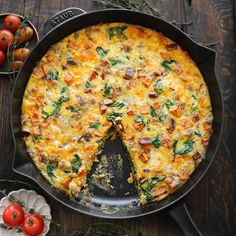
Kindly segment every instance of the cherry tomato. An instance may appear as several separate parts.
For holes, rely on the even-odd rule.
[[[10,43],[14,42],[14,38],[13,34],[9,31],[4,29],[5,30],[0,30],[0,50],[6,51],[7,50],[9,45],[10,45]]]
[[[0,51],[0,65],[4,64],[6,57],[5,53],[1,50]]]
[[[28,26],[24,28],[22,28],[20,29],[19,34],[17,41],[20,43],[26,42],[30,40],[33,36],[34,32],[32,28]]]
[[[5,209],[2,216],[4,223],[12,227],[17,227],[23,223],[24,221],[24,212],[22,208],[17,204],[11,204]]]
[[[43,218],[39,215],[35,213],[34,214],[28,215],[25,219],[23,225],[23,229],[24,233],[31,236],[35,236],[39,235],[43,232],[44,226],[44,222]]]
[[[20,25],[21,21],[19,17],[14,15],[8,15],[4,20],[4,25],[5,29],[6,29],[14,33],[16,32]]]
[[[27,57],[30,52],[31,51],[27,48],[20,48],[15,50],[14,50],[12,55],[13,55],[14,60],[18,60],[22,61]]]
[[[18,60],[14,60],[11,65],[11,69],[14,71],[16,71],[22,66],[23,62],[23,61]]]

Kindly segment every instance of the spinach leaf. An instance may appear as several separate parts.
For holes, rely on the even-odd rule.
[[[159,134],[154,138],[152,138],[152,141],[154,145],[154,147],[159,148],[160,148],[160,141]]]
[[[107,54],[109,50],[104,49],[100,46],[98,46],[97,48],[96,46],[96,51],[98,55],[102,58],[104,58]]]
[[[143,191],[147,201],[153,200],[152,199],[153,197],[151,193],[152,189],[156,186],[156,184],[164,180],[167,177],[164,175],[160,176],[157,176],[147,180],[142,183],[140,187],[141,187],[142,191]]]
[[[112,85],[105,84],[104,93],[103,91],[103,96],[107,98],[111,98],[111,93]]]
[[[85,89],[87,89],[91,87],[91,83],[88,81],[86,81],[85,86],[84,85]]]
[[[166,109],[171,109],[169,108],[175,104],[170,100],[169,99],[163,104],[168,108]]]
[[[64,86],[61,91],[61,94],[66,94],[64,93],[68,92],[69,88],[66,86]]]
[[[34,143],[39,140],[40,140],[44,139],[40,136],[33,136],[32,139],[33,144]]]
[[[118,107],[116,108],[120,109],[125,106],[124,102],[120,101],[122,102],[119,101],[117,102],[112,104],[111,107]]]
[[[67,53],[67,55],[66,60],[69,65],[76,65],[77,63],[76,62],[72,57],[70,53]]]
[[[177,63],[176,60],[172,59],[168,60],[165,60],[161,62],[161,64],[165,69],[167,72],[170,72],[171,70],[170,64],[175,63]]]
[[[52,106],[55,108],[53,110],[49,112],[47,111],[43,108],[42,111],[42,117],[45,119],[49,118],[51,116],[55,116],[59,114],[60,112],[61,107],[62,103],[67,102],[65,101],[69,101],[69,97],[67,93],[69,89],[66,86],[62,88],[61,92],[61,96],[59,97],[58,101],[53,102]]]
[[[52,163],[48,161],[44,164],[46,165],[46,169],[47,173],[50,178],[55,178],[56,176],[54,174],[54,168],[55,170],[58,166],[58,163]]]
[[[174,140],[173,149],[174,153],[178,155],[184,155],[193,151],[194,150],[194,146],[195,142],[191,140],[188,140],[184,142],[182,148],[178,150],[177,149],[178,140],[176,139]]]
[[[201,137],[201,132],[198,130],[194,132],[195,135],[199,137]]]
[[[50,69],[47,75],[46,80],[58,80],[59,71],[58,73],[58,71],[54,69]]]
[[[135,122],[140,123],[145,123],[144,118],[141,116],[137,116],[134,118]]]
[[[120,27],[119,26],[115,27],[110,27],[112,28],[107,29],[107,33],[108,33],[110,41],[114,36],[120,36],[124,38],[125,39],[127,39],[127,37],[124,33],[125,29],[127,29],[127,27],[128,26],[124,25]]]
[[[98,129],[100,125],[101,124],[99,120],[97,120],[97,121],[89,126],[89,128],[91,128]]]
[[[71,105],[70,110],[72,113],[79,113],[80,112],[80,108],[76,108],[72,106]]]
[[[158,119],[160,122],[164,122],[166,119],[167,118],[167,114],[163,112],[162,112],[160,116],[159,115]]]
[[[108,58],[109,62],[110,60],[111,66],[115,66],[116,64],[121,63],[121,60],[118,58],[110,58],[112,57]]]
[[[82,161],[78,154],[74,154],[74,157],[76,157],[76,160],[72,162],[71,163],[72,171],[77,174],[79,170],[82,165]]]
[[[150,106],[150,113],[152,117],[156,117],[157,115],[157,114],[153,106]]]
[[[158,79],[153,85],[153,89],[157,97],[163,92],[163,88],[162,84],[158,83],[162,80],[160,79]]]
[[[123,115],[123,113],[111,112],[113,113],[111,113],[107,115],[107,119],[110,121],[115,121],[118,117],[122,117]]]

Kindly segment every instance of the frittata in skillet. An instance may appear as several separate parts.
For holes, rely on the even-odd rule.
[[[27,134],[25,138],[28,153],[42,174],[54,187],[63,191],[71,196],[77,196],[86,185],[86,178],[97,155],[102,149],[104,141],[109,135],[111,129],[116,129],[130,155],[135,181],[142,204],[160,200],[174,192],[186,182],[198,164],[204,157],[209,141],[212,130],[212,116],[210,100],[207,87],[199,70],[188,54],[175,43],[158,32],[140,26],[123,23],[111,23],[92,26],[78,31],[70,35],[51,47],[41,60],[33,72],[26,88],[22,105],[22,131]]]

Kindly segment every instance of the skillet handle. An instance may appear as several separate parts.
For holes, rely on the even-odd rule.
[[[63,10],[57,13],[47,20],[45,24],[44,25],[44,34],[48,33],[51,30],[55,27],[59,25],[65,21],[75,16],[80,15],[86,13],[83,9],[74,7],[72,7]]]
[[[167,210],[169,214],[176,222],[182,231],[185,236],[202,236],[201,232],[200,232],[190,215],[186,205],[184,202],[180,202],[171,207]]]

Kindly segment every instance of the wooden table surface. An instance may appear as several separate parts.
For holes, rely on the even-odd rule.
[[[223,93],[225,104],[225,125],[223,139],[214,162],[207,174],[194,190],[186,197],[186,203],[193,218],[201,231],[205,235],[221,235],[223,236],[236,235],[236,147],[235,143],[236,135],[235,121],[236,113],[236,61],[235,57],[236,51],[236,0],[153,0],[149,2],[157,8],[164,18],[170,21],[174,20],[180,22],[193,21],[192,25],[178,25],[181,29],[189,34],[198,42],[210,42],[215,41],[218,43],[213,47],[217,52],[217,73]],[[87,11],[91,11],[102,7],[90,0],[0,0],[0,13],[9,12],[27,15],[31,13],[35,14],[32,20],[38,30],[40,37],[43,37],[43,25],[50,16],[63,9],[73,6],[80,7]],[[9,117],[10,105],[9,97],[12,84],[11,84],[8,76],[0,77],[0,179],[19,179],[29,181],[13,173],[11,169],[11,165],[13,152],[13,143],[10,128],[10,121]],[[158,213],[136,219],[126,220],[116,220],[115,223],[122,225],[130,229],[133,235],[151,236],[158,235],[164,236],[171,235],[176,236],[181,235],[180,230],[172,219],[164,213]],[[56,222],[61,224],[60,228],[52,224],[49,235],[64,236],[75,230],[79,230],[84,228],[88,225],[97,222],[112,222],[105,220],[99,219],[80,214],[64,207],[54,201],[44,193],[45,196],[52,207],[52,212],[53,218]],[[7,185],[3,182],[0,182],[0,189]],[[8,184],[8,189],[14,188]]]

